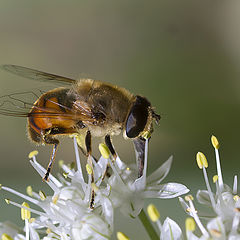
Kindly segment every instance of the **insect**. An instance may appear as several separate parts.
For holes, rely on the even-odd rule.
[[[41,94],[34,103],[27,103],[23,101],[23,111],[17,111],[4,108],[5,100],[0,106],[0,114],[15,116],[27,117],[27,128],[29,139],[38,144],[49,144],[53,145],[53,149],[44,180],[48,180],[49,175],[54,161],[59,143],[58,137],[63,135],[68,136],[74,134],[78,134],[85,138],[85,143],[79,146],[87,156],[91,156],[91,137],[103,137],[113,157],[116,158],[116,153],[111,141],[111,136],[118,135],[122,132],[125,138],[132,140],[135,148],[138,167],[138,172],[139,178],[143,174],[145,138],[146,134],[150,135],[153,131],[153,121],[158,123],[160,119],[160,115],[156,114],[150,102],[144,97],[138,95],[134,95],[125,89],[108,83],[90,79],[85,79],[77,80],[48,73],[20,66],[12,65],[2,65],[1,68],[16,75],[39,81],[57,82],[67,86],[56,88]],[[17,99],[12,95],[8,95],[9,101]],[[27,112],[26,104],[30,106]]]

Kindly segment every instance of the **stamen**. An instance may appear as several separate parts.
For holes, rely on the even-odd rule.
[[[57,204],[57,202],[59,198],[59,194],[55,195],[52,199],[52,202],[55,204]]]
[[[60,160],[59,159],[58,164],[61,169],[64,164],[64,160]]]
[[[110,151],[106,144],[102,143],[100,143],[99,146],[99,150],[103,158],[108,159],[109,159],[110,155]]]
[[[5,233],[3,233],[1,237],[1,240],[13,240],[13,238],[7,234]]]
[[[115,175],[119,181],[119,183],[123,184],[125,187],[125,184],[122,179],[117,170],[113,162],[109,159],[109,163]]]
[[[83,176],[81,164],[80,158],[79,154],[77,141],[76,136],[73,137],[74,143],[74,147],[76,160],[77,166],[77,170],[79,173],[81,179],[83,180]]]
[[[28,186],[26,189],[27,194],[31,197],[33,196],[33,191],[31,186]]]
[[[220,191],[222,192],[223,188],[223,179],[221,169],[221,167],[219,153],[218,148],[219,150],[219,143],[216,137],[215,136],[211,136],[213,137],[211,138],[213,146],[214,146],[216,159],[217,170],[219,181],[218,179]]]
[[[189,217],[188,217],[185,222],[185,225],[186,231],[191,231],[191,232],[195,231],[196,227],[196,224],[193,218]]]
[[[233,190],[233,194],[237,194],[237,187],[238,179],[236,174],[234,177]]]
[[[10,192],[22,198],[35,204],[36,205],[40,204],[39,203],[39,201],[35,199],[25,195],[25,194],[20,193],[17,191],[8,187],[2,186],[1,185],[1,189],[5,190],[6,191]]]
[[[213,183],[216,183],[218,180],[218,175],[214,175],[213,178]]]
[[[35,222],[37,220],[34,218],[30,218],[29,221],[31,223]]]
[[[35,192],[33,190],[31,186],[28,186],[26,189],[26,193],[31,197],[33,197],[39,199],[40,199],[40,196]]]
[[[197,163],[199,168],[202,169],[204,165],[205,169],[206,168],[208,167],[208,163],[206,158],[204,154],[202,152],[198,152],[196,156]]]
[[[69,174],[64,172],[63,171],[63,175],[65,179],[67,179]]]
[[[93,171],[91,166],[88,164],[86,164],[86,170],[89,175],[92,175]]]
[[[213,134],[211,137],[211,141],[213,146],[215,149],[219,149],[220,145],[218,140]]]
[[[38,151],[37,150],[33,150],[35,151],[30,152],[28,156],[29,158],[30,159],[31,159],[37,155],[38,155]]]
[[[185,196],[185,200],[189,202],[189,201],[193,201],[194,200],[193,196],[189,194],[190,195]]]
[[[203,173],[205,181],[207,188],[208,193],[210,198],[211,203],[214,209],[216,208],[216,205],[213,195],[209,182],[206,169],[203,165]]]
[[[31,212],[36,214],[40,216],[44,216],[44,217],[48,218],[48,215],[42,212],[35,210],[31,208],[26,208],[26,207],[19,204],[10,200],[11,199],[5,199],[6,203],[9,204],[13,205],[14,206],[18,207],[22,209],[23,208],[29,211],[31,211]]]
[[[200,169],[203,169],[203,173],[205,181],[211,202],[212,205],[215,210],[216,206],[216,205],[213,195],[209,182],[206,169],[208,167],[208,163],[206,158],[204,154],[202,152],[198,152],[196,156],[196,158],[198,165]]]
[[[70,169],[67,165],[63,164],[62,166],[62,170],[70,176],[74,176],[74,171]]]
[[[121,232],[117,232],[117,239],[120,240],[130,240],[130,238],[128,238],[125,234]]]
[[[59,191],[59,187],[60,188],[63,186],[50,172],[48,180],[50,181],[46,181],[46,182],[50,187],[55,192]],[[43,168],[37,161],[31,160],[30,161],[31,164],[34,168],[39,174],[43,179],[44,175],[45,177],[46,169]]]
[[[207,231],[204,227],[199,218],[196,212],[195,208],[191,199],[189,198],[190,209],[193,217],[195,221],[203,235],[207,238],[209,237],[209,235]]]
[[[46,196],[44,192],[40,190],[39,193],[39,195],[42,201],[44,201],[46,198]]]
[[[160,215],[156,207],[152,204],[150,204],[149,206],[148,204],[147,211],[149,216],[151,220],[151,221],[156,222],[160,217]]]
[[[29,219],[31,218],[31,212],[28,210],[26,210],[30,208],[28,203],[25,202],[21,205],[25,207],[26,208],[21,208],[21,216],[22,220]]]
[[[240,198],[238,195],[236,195],[233,197],[234,201],[236,201],[237,202]]]

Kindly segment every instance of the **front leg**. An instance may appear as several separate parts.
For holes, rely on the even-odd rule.
[[[85,139],[85,143],[87,152],[88,162],[89,165],[92,171],[91,176],[91,184],[95,183],[94,182],[94,175],[92,159],[91,152],[92,154],[91,141],[91,134],[89,130],[88,129]],[[92,190],[91,188],[91,194],[89,206],[92,210],[94,207],[94,199],[95,195],[94,190],[91,186]]]
[[[139,137],[135,139],[133,139],[133,142],[136,155],[136,159],[138,168],[138,177],[141,177],[143,174],[144,165],[145,151],[145,144],[146,140],[144,138],[140,137]]]
[[[44,135],[43,138],[44,142],[47,144],[53,144],[52,154],[51,155],[50,160],[48,165],[47,170],[44,177],[43,176],[43,181],[49,181],[49,176],[53,165],[55,160],[57,149],[59,144],[59,140],[48,135]]]
[[[110,135],[106,135],[105,138],[105,142],[114,159],[115,161],[117,157],[117,155],[111,141]]]

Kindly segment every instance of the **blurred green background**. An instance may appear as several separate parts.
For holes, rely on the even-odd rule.
[[[151,172],[166,160],[170,155],[174,156],[173,166],[165,182],[181,182],[188,186],[194,195],[197,189],[205,188],[202,173],[196,166],[195,157],[197,151],[204,151],[209,161],[208,173],[211,179],[216,172],[215,168],[214,153],[210,143],[210,138],[213,133],[218,137],[221,143],[220,151],[225,182],[232,185],[233,175],[239,173],[239,135],[240,113],[239,109],[240,99],[239,92],[240,88],[239,73],[240,59],[240,33],[239,22],[240,1],[192,1],[188,0],[152,1],[110,1],[106,0],[78,1],[68,0],[37,1],[24,0],[20,1],[0,1],[0,63],[16,64],[75,78],[85,76],[119,85],[128,89],[134,93],[146,96],[162,117],[160,126],[156,126],[150,145],[148,172]],[[24,191],[26,186],[31,184],[36,191],[41,190],[51,193],[32,168],[28,162],[28,152],[37,148],[40,152],[38,159],[42,164],[47,165],[51,151],[51,147],[35,147],[26,137],[26,120],[0,116],[1,135],[0,144],[1,161],[0,170],[0,183]],[[2,71],[0,73],[1,95],[42,87],[46,85],[18,77]],[[186,217],[177,200],[154,200],[161,214],[163,221],[167,215],[183,225]],[[141,224],[117,215],[116,220],[116,231],[123,231],[133,239],[148,239]],[[7,197],[21,201],[13,196],[2,191],[0,195],[0,221],[10,220],[20,225],[20,211],[12,206],[7,206],[3,199]],[[120,137],[113,139],[117,150],[122,159],[127,162],[135,162],[133,147]],[[66,139],[62,143],[56,158],[70,162],[74,160],[73,146],[70,140]],[[58,168],[57,163],[54,168],[55,173]]]

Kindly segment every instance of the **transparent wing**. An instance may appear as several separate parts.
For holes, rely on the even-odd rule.
[[[20,66],[14,65],[1,65],[0,68],[4,70],[19,76],[33,80],[47,82],[45,81],[51,82],[65,84],[70,85],[76,82],[76,80],[74,79],[69,78],[60,76],[53,74],[47,73],[33,69],[28,68]]]
[[[28,117],[32,116],[35,118],[46,118],[57,119],[59,118],[69,120],[83,121],[87,124],[93,124],[96,120],[94,117],[90,106],[86,104],[82,104],[78,103],[76,107],[70,108],[61,104],[50,99],[47,100],[50,104],[51,107],[41,107],[34,105],[34,102],[40,98],[45,91],[39,90],[33,90],[29,91],[16,93],[5,95],[0,97],[0,115],[10,116],[17,117]],[[59,107],[64,110],[65,111],[59,110]]]
[[[5,95],[0,97],[0,115],[12,116],[21,117],[27,117],[29,112],[33,105],[33,103],[44,93],[40,90],[38,90],[33,91],[29,91],[16,93]]]

